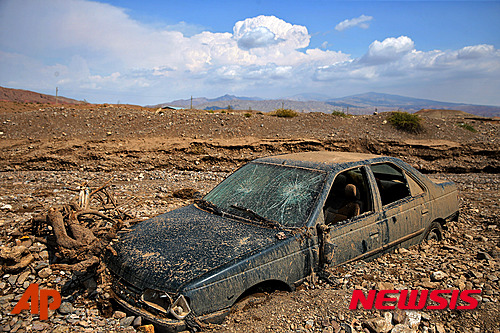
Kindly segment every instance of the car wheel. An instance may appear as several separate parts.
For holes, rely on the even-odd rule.
[[[429,241],[440,241],[442,238],[443,233],[441,224],[438,222],[433,222],[430,226],[423,239]]]

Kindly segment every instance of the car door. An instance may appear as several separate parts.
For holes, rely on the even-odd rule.
[[[384,162],[370,165],[370,169],[376,181],[377,187],[379,194],[381,208],[379,226],[382,231],[382,245],[385,251],[397,247],[406,247],[416,243],[420,234],[424,231],[425,219],[429,216],[428,211],[425,206],[425,187],[398,166],[389,162]]]
[[[324,205],[325,227],[328,241],[330,245],[331,258],[327,264],[336,265],[358,259],[366,259],[380,251],[381,247],[382,230],[377,223],[379,217],[378,208],[374,203],[373,194],[373,188],[370,184],[366,167],[361,166],[344,171],[336,175],[328,197]],[[351,189],[353,184],[358,191],[357,199],[355,204],[360,205],[359,212],[353,216],[348,214],[343,211],[343,207],[349,204],[344,202],[347,196],[345,191],[349,186]]]

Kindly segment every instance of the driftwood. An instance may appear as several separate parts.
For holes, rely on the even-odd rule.
[[[78,197],[67,205],[51,207],[44,218],[39,216],[33,219],[32,227],[36,232],[43,229],[39,226],[45,222],[52,226],[52,233],[55,238],[56,256],[62,262],[52,264],[53,268],[65,270],[80,271],[85,271],[92,267],[97,267],[101,262],[101,257],[112,239],[116,238],[116,234],[124,225],[137,220],[123,211],[112,194],[107,190],[112,179],[92,190],[88,183],[80,185],[77,189],[72,191],[78,192]],[[44,242],[50,244],[48,239]],[[110,248],[111,254],[114,251]]]
[[[30,263],[34,261],[34,257],[25,246],[15,246],[13,247],[4,247],[0,248],[0,255],[1,267],[4,271],[9,273],[18,271],[27,267]]]

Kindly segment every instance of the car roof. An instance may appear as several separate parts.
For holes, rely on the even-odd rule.
[[[254,161],[258,162],[306,167],[318,169],[331,169],[340,164],[351,163],[355,163],[363,161],[367,161],[374,162],[386,157],[380,155],[360,153],[325,151],[316,151],[312,152],[305,152],[279,155],[275,156],[260,158]]]

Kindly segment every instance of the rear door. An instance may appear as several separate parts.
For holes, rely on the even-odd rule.
[[[429,216],[428,211],[425,206],[425,187],[395,164],[388,162],[371,164],[370,168],[376,181],[382,208],[379,222],[378,223],[382,231],[382,245],[385,251],[397,247],[405,247],[416,243],[419,235],[423,232]]]

